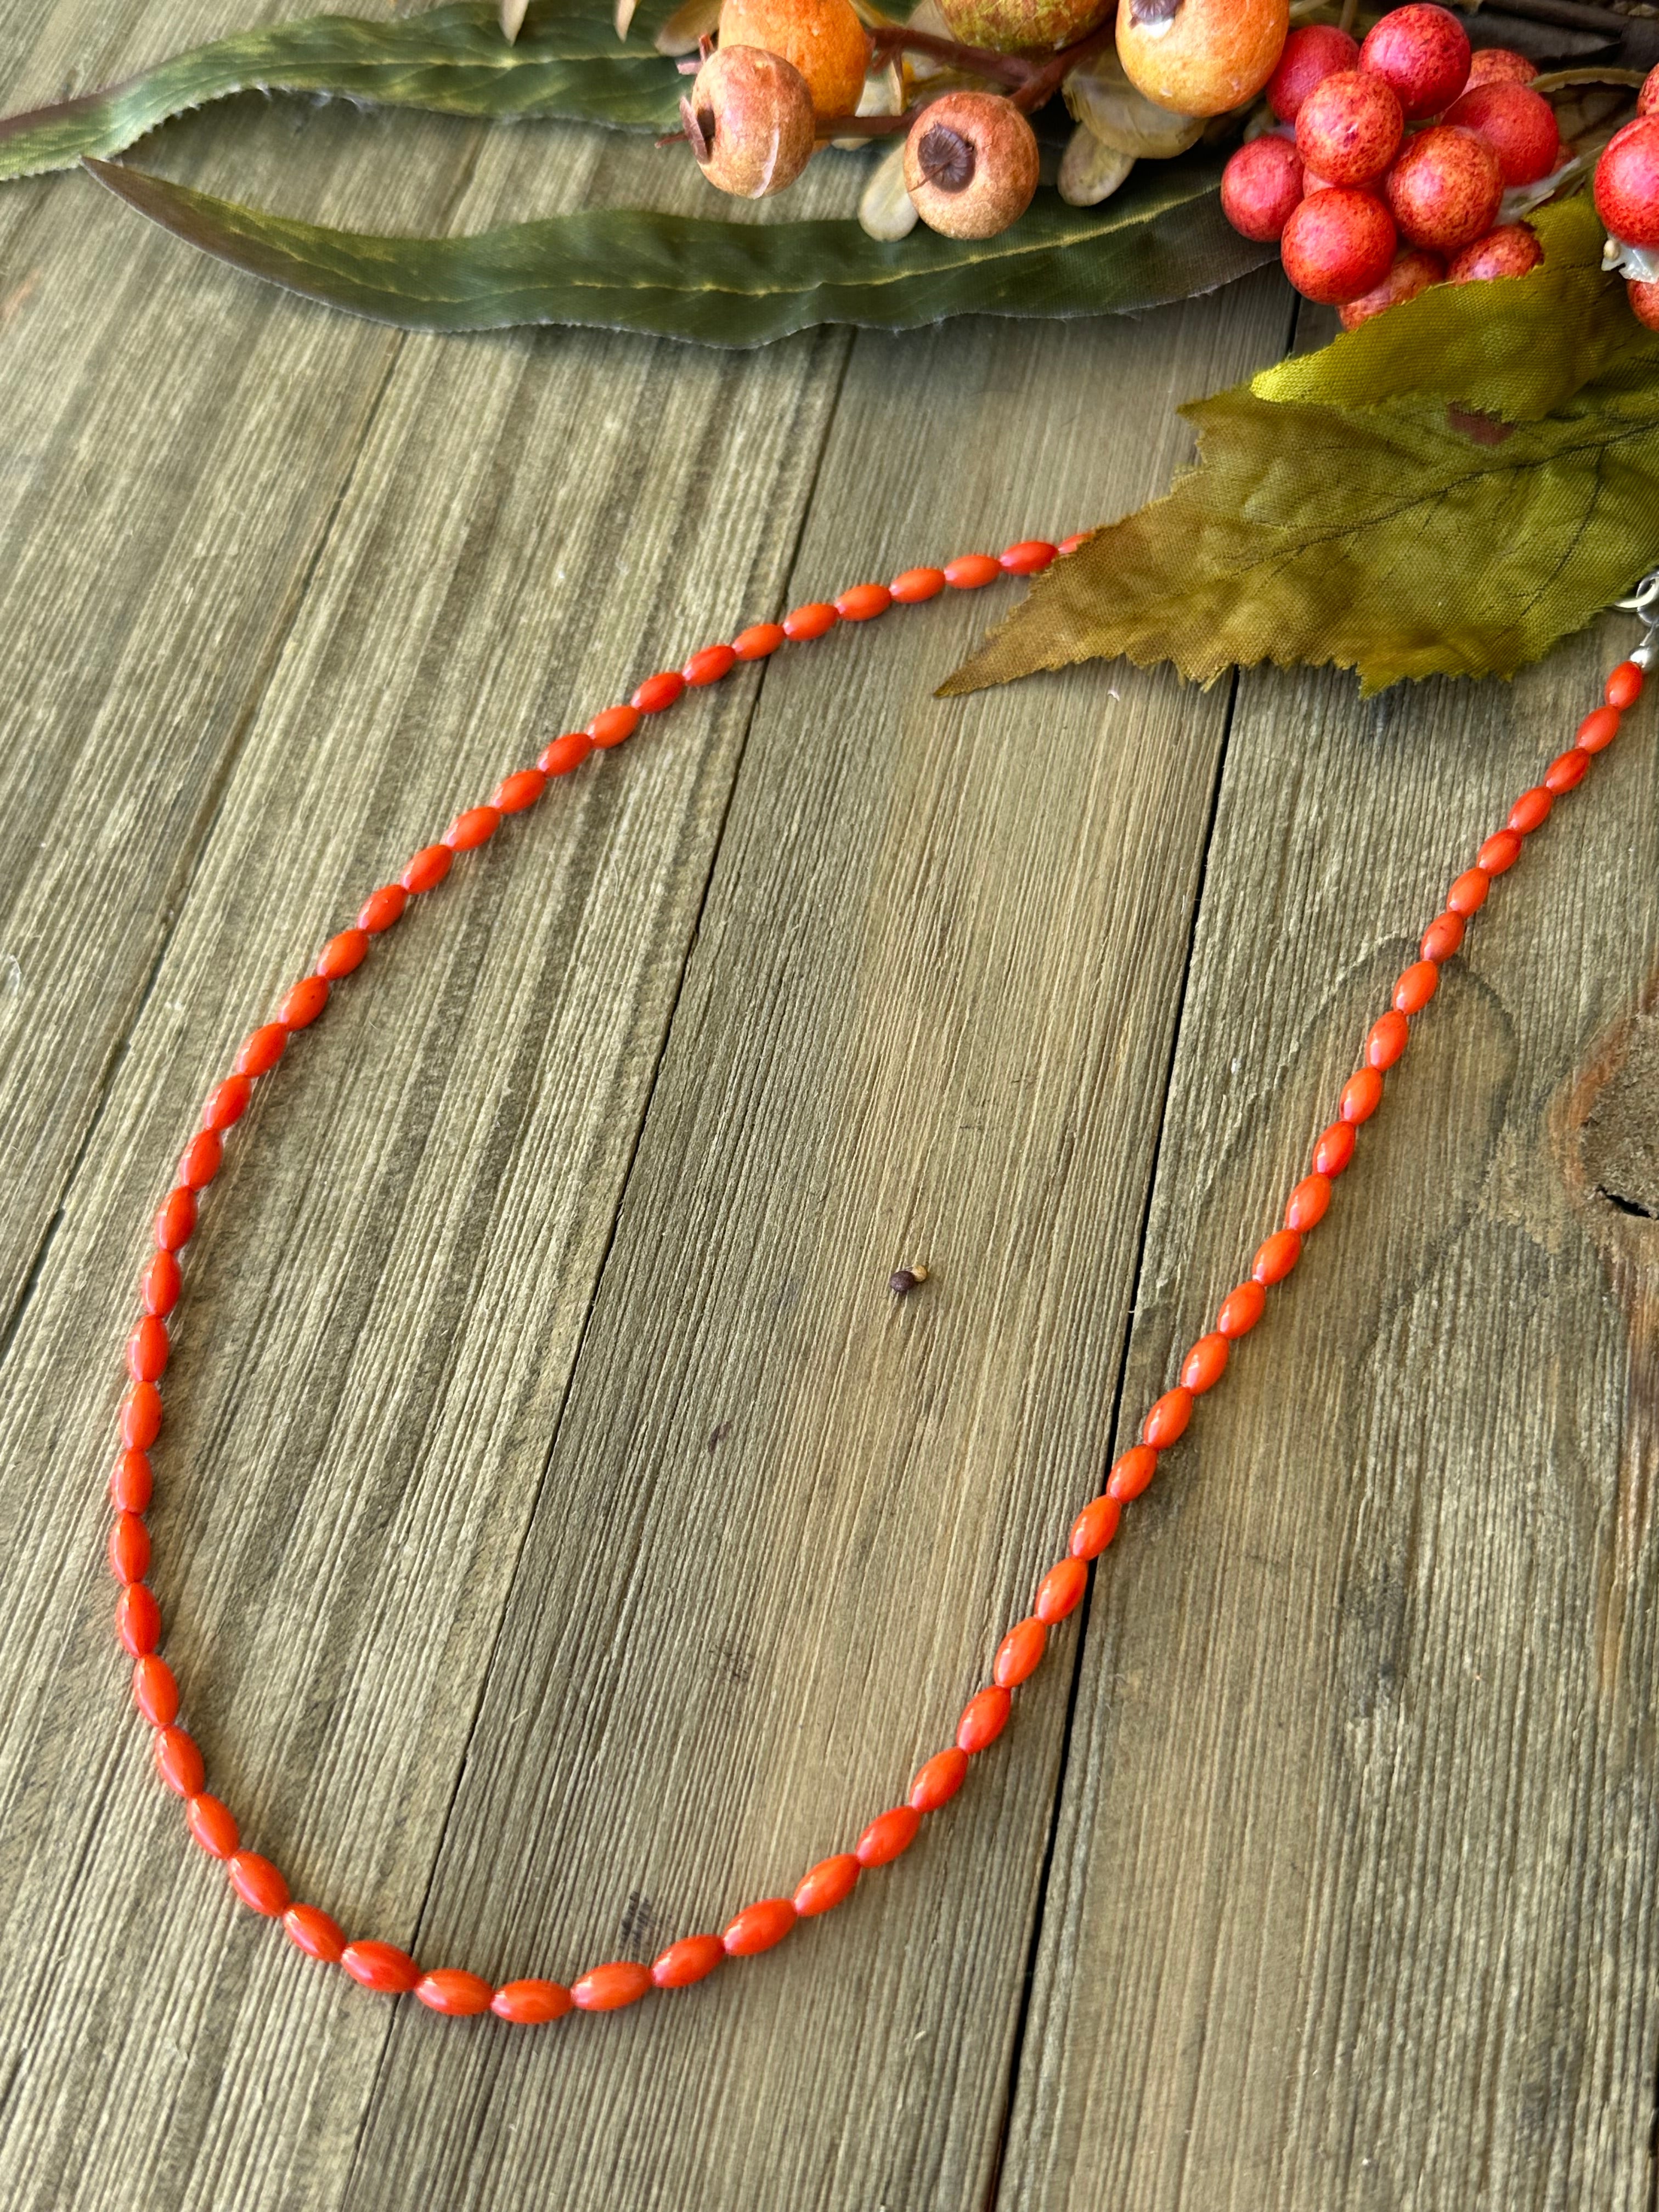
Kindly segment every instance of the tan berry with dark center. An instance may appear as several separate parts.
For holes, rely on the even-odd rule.
[[[849,115],[857,110],[871,57],[871,41],[848,0],[725,0],[719,16],[719,41],[721,50],[739,46],[759,48],[786,59],[805,79],[816,112],[820,116]]]
[[[1006,229],[1029,207],[1038,180],[1039,155],[1031,125],[1006,97],[983,92],[964,91],[948,94],[926,106],[916,118],[904,144],[905,185],[922,221],[937,232],[956,238],[986,238]]]
[[[1121,0],[1116,28],[1118,56],[1133,84],[1154,103],[1186,115],[1213,115],[1237,108],[1263,89],[1281,59],[1289,31],[1289,0]]]
[[[1066,46],[1080,40],[1110,16],[1115,0],[939,0],[939,6],[953,39],[999,52],[1031,51]]]
[[[686,136],[707,179],[720,189],[734,196],[757,198],[785,188],[800,174],[813,154],[816,126],[811,96],[805,79],[787,61],[770,52],[742,45],[714,51],[698,70],[689,98],[682,100],[681,112]]]

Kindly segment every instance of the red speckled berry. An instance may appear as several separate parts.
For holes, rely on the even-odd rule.
[[[1635,279],[1626,279],[1626,299],[1637,320],[1648,329],[1659,331],[1659,282],[1645,282]]]
[[[1277,241],[1304,194],[1303,162],[1294,145],[1284,137],[1268,133],[1239,147],[1228,160],[1221,182],[1222,210],[1231,226],[1244,237],[1263,243]]]
[[[1543,249],[1530,225],[1521,222],[1501,227],[1466,247],[1453,258],[1447,272],[1449,281],[1455,284],[1524,276],[1544,261]]]
[[[1535,64],[1527,58],[1512,50],[1500,47],[1484,47],[1473,52],[1466,91],[1487,83],[1500,82],[1530,84],[1540,73]]]
[[[1602,153],[1595,171],[1594,188],[1596,208],[1609,231],[1620,240],[1640,246],[1659,246],[1659,113],[1638,117],[1614,135]]]
[[[1550,174],[1560,161],[1560,140],[1555,113],[1548,100],[1526,85],[1490,82],[1465,92],[1445,113],[1447,125],[1468,129],[1491,147],[1498,159],[1505,187],[1515,187],[1534,183]]]
[[[1294,28],[1287,38],[1278,64],[1265,90],[1274,115],[1282,122],[1296,122],[1300,106],[1317,84],[1334,74],[1354,70],[1358,64],[1359,46],[1352,38],[1334,26],[1317,25]]]
[[[1356,185],[1382,175],[1398,152],[1404,128],[1401,103],[1389,86],[1378,76],[1357,68],[1328,76],[1311,90],[1302,103],[1296,120],[1296,144],[1304,166],[1334,185]]]
[[[1344,330],[1352,330],[1445,279],[1446,264],[1439,255],[1419,247],[1408,247],[1398,252],[1380,283],[1356,300],[1343,303],[1338,313]]]
[[[1481,238],[1492,229],[1503,196],[1503,181],[1497,156],[1490,147],[1469,132],[1442,125],[1420,132],[1407,145],[1387,178],[1388,202],[1402,235],[1411,243],[1448,255]]]
[[[1389,11],[1376,23],[1360,46],[1360,67],[1385,79],[1396,94],[1407,118],[1415,120],[1439,113],[1458,95],[1468,80],[1471,59],[1470,44],[1462,24],[1446,9],[1434,5],[1409,5]]]
[[[1288,281],[1304,296],[1322,303],[1339,304],[1367,293],[1381,282],[1391,263],[1396,243],[1395,225],[1389,211],[1374,194],[1350,187],[1323,190],[1304,200],[1287,222],[1281,242],[1281,258]]]

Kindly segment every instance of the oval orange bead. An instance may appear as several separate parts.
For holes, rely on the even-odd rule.
[[[223,1149],[222,1138],[213,1131],[201,1130],[186,1147],[179,1164],[179,1183],[187,1190],[198,1191],[212,1182],[222,1163]]]
[[[738,656],[733,647],[722,643],[704,647],[693,653],[685,665],[683,672],[687,686],[693,688],[701,688],[722,680],[736,665]]]
[[[1305,1235],[1322,1220],[1328,1207],[1331,1194],[1330,1180],[1322,1174],[1315,1174],[1305,1178],[1295,1187],[1287,1202],[1285,1211],[1285,1226],[1299,1235]]]
[[[453,866],[453,854],[448,845],[441,842],[423,848],[413,855],[404,869],[399,878],[400,886],[410,895],[418,896],[428,893],[443,882]]]
[[[757,1955],[775,1947],[792,1931],[798,1917],[792,1901],[784,1898],[771,1898],[757,1901],[738,1914],[723,1931],[722,1942],[729,1955],[744,1957]]]
[[[1490,877],[1505,872],[1519,858],[1522,847],[1522,839],[1513,830],[1504,830],[1494,833],[1483,842],[1477,854],[1477,866]]]
[[[1073,552],[1088,541],[1094,532],[1085,531],[1069,536],[1061,541],[1057,548],[1057,557],[1063,557]]]
[[[282,1024],[274,1022],[263,1025],[251,1033],[239,1049],[234,1066],[236,1073],[255,1079],[269,1073],[282,1057],[289,1041],[289,1032]]]
[[[194,1194],[183,1188],[176,1188],[170,1193],[155,1216],[155,1237],[158,1249],[171,1253],[181,1249],[194,1233],[198,1219],[198,1206]]]
[[[325,1009],[330,995],[330,987],[325,979],[313,974],[301,978],[289,988],[276,1009],[276,1020],[291,1032],[312,1025]]]
[[[1380,1105],[1383,1094],[1383,1085],[1380,1071],[1367,1065],[1358,1071],[1346,1083],[1340,1097],[1339,1109],[1340,1118],[1348,1124],[1358,1127],[1370,1118]]]
[[[1446,902],[1448,909],[1466,920],[1473,915],[1485,902],[1490,890],[1490,875],[1485,869],[1478,866],[1465,872],[1457,878],[1449,889]]]
[[[1580,724],[1576,738],[1576,746],[1587,755],[1595,755],[1611,744],[1619,732],[1621,719],[1619,710],[1611,705],[1607,705],[1592,711]]]
[[[360,910],[356,925],[370,936],[384,933],[398,921],[406,909],[409,895],[401,883],[382,885],[370,895]]]
[[[505,816],[526,811],[538,802],[545,790],[548,775],[540,769],[526,769],[513,773],[502,780],[492,795],[490,804],[500,815]]]
[[[154,1651],[161,1638],[161,1621],[159,1605],[147,1585],[137,1582],[125,1587],[117,1601],[116,1619],[118,1637],[128,1652],[136,1657]]]
[[[1146,1444],[1135,1444],[1121,1455],[1111,1468],[1104,1495],[1121,1505],[1141,1494],[1151,1482],[1157,1470],[1158,1452]]]
[[[834,627],[838,618],[835,606],[823,603],[809,603],[793,611],[786,617],[782,626],[785,635],[793,641],[809,641],[820,638]]]
[[[112,1571],[118,1583],[125,1584],[141,1582],[149,1568],[152,1545],[147,1526],[136,1512],[119,1512],[110,1528],[107,1541],[107,1554]]]
[[[290,1905],[283,1917],[283,1928],[292,1943],[306,1955],[326,1964],[339,1964],[345,1947],[344,1933],[332,1917],[314,1905],[301,1903]]]
[[[162,1424],[162,1400],[155,1384],[148,1382],[134,1383],[124,1401],[120,1419],[120,1431],[125,1448],[146,1452],[159,1436]]]
[[[964,1708],[957,1733],[957,1747],[972,1757],[982,1752],[1000,1735],[1006,1725],[1012,1708],[1008,1690],[994,1685],[979,1692]]]
[[[216,1797],[200,1792],[187,1801],[185,1808],[187,1826],[193,1841],[209,1856],[226,1862],[237,1852],[240,1842],[238,1825],[229,1808]]]
[[[268,1859],[256,1853],[237,1850],[226,1862],[228,1876],[238,1898],[249,1909],[266,1917],[282,1917],[291,1904],[289,1886],[279,1869]]]
[[[495,1994],[494,1984],[465,1970],[441,1968],[427,1972],[416,1984],[412,1993],[417,2001],[434,2011],[451,2018],[479,2015],[489,2010]]]
[[[969,554],[957,556],[945,563],[944,572],[947,584],[954,588],[966,590],[981,588],[997,580],[1002,572],[1000,562],[993,556],[982,554]]]
[[[1161,1395],[1146,1414],[1141,1430],[1141,1441],[1153,1450],[1162,1451],[1176,1443],[1184,1433],[1190,1420],[1193,1407],[1193,1392],[1179,1385]]]
[[[1080,1602],[1087,1586],[1087,1565],[1079,1558],[1069,1557],[1051,1566],[1039,1583],[1033,1607],[1038,1620],[1051,1626],[1067,1618]]]
[[[837,615],[844,621],[857,623],[872,619],[886,612],[893,603],[891,593],[884,585],[866,583],[850,587],[837,597],[835,605]]]
[[[846,1852],[827,1858],[810,1869],[794,1891],[793,1901],[797,1915],[803,1917],[815,1917],[840,1905],[851,1893],[861,1872],[860,1862],[853,1853]]]
[[[708,1977],[725,1960],[725,1948],[718,1936],[704,1935],[681,1939],[664,1951],[653,1963],[649,1973],[653,1985],[661,1990],[692,1986]]]
[[[1604,690],[1604,696],[1609,705],[1618,708],[1626,708],[1635,704],[1641,695],[1644,681],[1643,670],[1635,661],[1627,659],[1618,665],[1608,676]]]
[[[664,671],[645,678],[632,695],[631,704],[640,714],[653,714],[663,712],[678,702],[686,689],[685,678],[677,671]]]
[[[136,1382],[156,1382],[165,1370],[170,1350],[168,1334],[162,1321],[153,1315],[147,1315],[134,1328],[128,1340],[125,1354],[128,1374]]]
[[[1553,803],[1553,793],[1546,785],[1540,785],[1529,789],[1520,796],[1512,806],[1507,820],[1508,830],[1523,836],[1534,834],[1549,817]]]
[[[538,766],[550,778],[570,773],[589,757],[593,749],[592,740],[586,732],[565,732],[550,742],[538,757]]]
[[[882,1814],[871,1822],[858,1838],[854,1855],[860,1866],[868,1870],[888,1864],[910,1847],[920,1828],[921,1814],[908,1802]]]
[[[595,715],[587,726],[587,733],[595,746],[603,749],[611,749],[629,738],[637,728],[641,717],[638,710],[630,705],[617,705],[604,710]]]
[[[574,2001],[568,1989],[552,1981],[532,1978],[506,1984],[495,1991],[490,2008],[494,2014],[512,2024],[532,2026],[546,2024],[567,2015],[574,2008]]]
[[[1322,1132],[1315,1147],[1313,1164],[1316,1172],[1328,1178],[1340,1175],[1352,1161],[1356,1146],[1355,1131],[1350,1124],[1339,1121]]]
[[[1180,1370],[1179,1379],[1182,1385],[1195,1395],[1207,1392],[1220,1380],[1227,1364],[1230,1348],[1226,1337],[1217,1331],[1202,1336],[1192,1346]]]
[[[1365,1048],[1365,1058],[1370,1066],[1380,1073],[1393,1066],[1401,1055],[1408,1041],[1409,1032],[1406,1016],[1391,1009],[1377,1019],[1368,1034]]]
[[[204,1129],[221,1133],[234,1125],[246,1111],[252,1095],[252,1085],[247,1077],[233,1074],[218,1085],[210,1095],[203,1108],[202,1119]]]
[[[653,1985],[649,1968],[634,1962],[607,1962],[593,1967],[570,1985],[574,2005],[586,2011],[605,2012],[623,2008],[637,2002],[650,1992]]]
[[[1217,1316],[1217,1332],[1234,1340],[1249,1333],[1258,1322],[1265,1308],[1265,1293],[1260,1283],[1251,1279],[1237,1286],[1224,1300]]]
[[[176,1719],[179,1705],[178,1684],[170,1668],[159,1656],[149,1653],[135,1661],[132,1680],[132,1695],[138,1711],[153,1728],[167,1727]]]
[[[1113,1541],[1121,1522],[1121,1501],[1111,1494],[1109,1485],[1108,1492],[1091,1501],[1079,1514],[1070,1532],[1069,1550],[1072,1557],[1085,1562],[1099,1556]]]
[[[204,1764],[198,1747],[186,1732],[170,1724],[154,1730],[152,1749],[156,1770],[167,1788],[184,1799],[193,1798],[201,1792],[204,1780]]]
[[[1025,540],[1008,546],[1000,556],[999,565],[1006,573],[1022,575],[1036,574],[1049,566],[1057,556],[1057,548],[1045,540]]]
[[[955,1744],[932,1757],[915,1772],[908,1801],[919,1814],[928,1814],[939,1810],[959,1791],[969,1771],[968,1755]]]
[[[141,1514],[148,1509],[153,1492],[153,1477],[149,1459],[145,1453],[124,1449],[118,1455],[110,1477],[109,1492],[112,1502],[118,1510]]]
[[[1558,797],[1573,790],[1581,783],[1589,771],[1591,758],[1582,748],[1575,746],[1557,757],[1550,764],[1544,779],[1545,787]]]
[[[421,1970],[411,1956],[386,1942],[366,1939],[346,1944],[338,1962],[344,1972],[364,1987],[382,1994],[400,1995],[411,1991],[421,1978]]]
[[[160,1318],[170,1314],[177,1304],[182,1288],[182,1273],[177,1259],[170,1250],[158,1250],[149,1263],[141,1279],[141,1297],[147,1314]]]
[[[767,657],[778,649],[785,641],[787,634],[782,624],[762,623],[745,628],[732,642],[732,652],[739,662],[748,662]]]
[[[459,853],[477,849],[491,838],[499,829],[501,817],[498,810],[492,805],[479,805],[464,811],[456,817],[444,834],[441,842],[453,851]]]
[[[1422,959],[1406,969],[1396,982],[1392,1001],[1395,1010],[1409,1017],[1419,1012],[1429,1003],[1437,988],[1439,979],[1438,966],[1431,960]]]
[[[889,587],[891,597],[896,602],[907,605],[921,603],[936,597],[945,586],[945,576],[942,568],[923,567],[906,570],[894,579]]]
[[[1298,1233],[1287,1228],[1276,1232],[1266,1239],[1256,1253],[1252,1267],[1253,1277],[1259,1285],[1267,1288],[1282,1281],[1293,1269],[1300,1258],[1302,1240]]]
[[[336,934],[323,949],[316,964],[315,973],[325,981],[339,981],[355,972],[367,957],[369,947],[369,933],[360,927],[354,927]]]
[[[1466,924],[1462,917],[1449,910],[1436,918],[1424,933],[1419,949],[1423,958],[1441,963],[1453,957],[1462,945],[1466,932]]]
[[[1040,1663],[1046,1648],[1047,1631],[1042,1622],[1033,1616],[1017,1623],[1005,1636],[994,1657],[992,1679],[996,1685],[1008,1690],[1018,1686],[1028,1679]]]

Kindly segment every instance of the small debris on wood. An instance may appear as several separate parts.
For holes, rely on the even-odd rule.
[[[918,1264],[899,1269],[890,1278],[890,1288],[896,1297],[902,1298],[928,1280],[929,1271],[925,1265]]]

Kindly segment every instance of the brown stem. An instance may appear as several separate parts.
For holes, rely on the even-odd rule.
[[[1031,76],[1025,86],[1013,96],[1013,105],[1028,113],[1042,106],[1057,91],[1070,70],[1115,41],[1115,20],[1109,16],[1108,21],[1087,37],[1060,52]]]
[[[1035,72],[1036,65],[1025,58],[961,44],[928,33],[913,32],[902,25],[880,27],[872,33],[872,41],[877,52],[908,51],[951,64],[965,73],[988,77],[1023,88]]]

